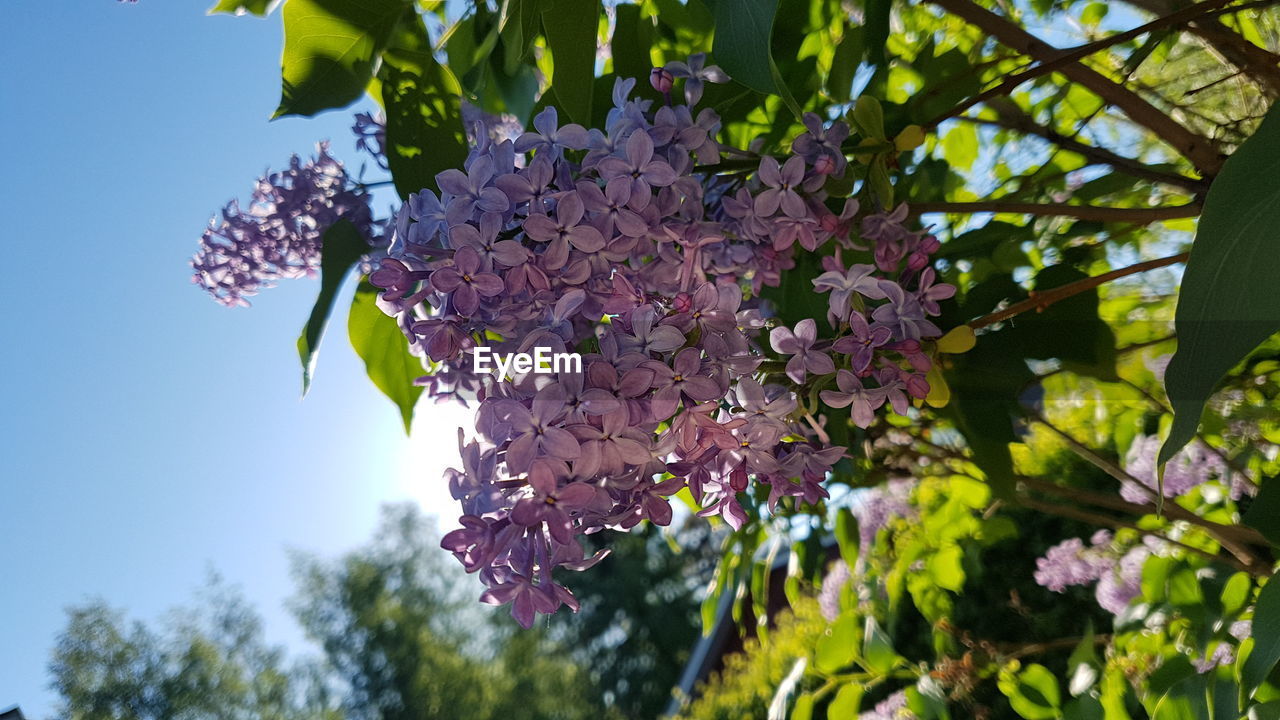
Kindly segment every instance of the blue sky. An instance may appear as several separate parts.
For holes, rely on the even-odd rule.
[[[251,309],[224,309],[190,283],[187,262],[210,215],[232,196],[246,197],[255,176],[330,137],[335,154],[358,166],[346,110],[311,119],[267,120],[279,97],[280,20],[204,15],[212,0],[141,0],[136,5],[104,0],[7,0],[0,30],[0,109],[5,258],[0,265],[0,677],[0,709],[19,702],[30,717],[50,717],[55,697],[46,689],[49,652],[66,606],[97,595],[145,620],[189,599],[211,566],[244,591],[266,615],[269,639],[301,648],[302,638],[281,603],[290,592],[286,547],[335,554],[368,538],[382,502],[416,498],[429,510],[451,515],[439,470],[453,458],[459,414],[423,403],[413,444],[405,440],[396,411],[368,382],[340,323],[326,337],[312,393],[302,402],[295,341],[318,288],[316,281],[290,281],[257,297]]]

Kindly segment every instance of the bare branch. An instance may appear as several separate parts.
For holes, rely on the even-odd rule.
[[[1071,217],[1084,220],[1130,223],[1143,225],[1164,220],[1194,217],[1199,216],[1202,208],[1200,202],[1192,202],[1181,205],[1151,208],[1123,208],[1055,203],[1008,202],[996,200],[992,201],[960,202],[929,202],[911,203],[912,214],[935,213],[968,214],[990,212],[1056,217]]]
[[[1148,129],[1185,157],[1206,177],[1213,177],[1221,168],[1224,158],[1214,141],[1199,135],[1183,126],[1129,88],[1110,79],[1076,60],[1057,69],[1061,74],[1098,95],[1103,101],[1120,109],[1131,121]],[[1011,21],[984,8],[970,0],[931,0],[934,4],[972,24],[1001,43],[1043,63],[1054,61],[1065,52],[1041,40]]]

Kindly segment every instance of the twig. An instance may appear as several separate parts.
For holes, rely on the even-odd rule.
[[[1102,50],[1138,37],[1153,31],[1184,24],[1206,15],[1228,4],[1234,0],[1209,0],[1202,3],[1192,5],[1127,31],[1121,32],[1076,48],[1061,51],[1060,55],[1042,62],[1031,68],[1008,77],[997,85],[959,104],[928,123],[928,127],[935,127],[940,123],[992,98],[1007,95],[1025,82],[1063,68]]]
[[[1198,201],[1173,206],[1150,208],[1123,208],[1055,203],[1037,203],[994,201],[977,201],[973,202],[933,202],[911,203],[911,209],[916,214],[933,212],[942,213],[964,214],[988,212],[997,213],[1024,214],[1036,216],[1067,217],[1102,222],[1124,222],[1140,224],[1147,224],[1164,220],[1199,216],[1202,208]]]
[[[1099,275],[1086,278],[1061,286],[1040,292],[1035,292],[1026,300],[1015,303],[1003,309],[979,318],[968,323],[969,327],[976,330],[1011,318],[1031,310],[1041,310],[1055,303],[1119,278],[1182,262],[1187,259],[1190,253],[1182,253],[1173,256],[1147,261]]]
[[[1268,549],[1269,544],[1260,533],[1246,526],[1229,526],[1207,520],[1175,503],[1163,503],[1163,510],[1173,519],[1182,520],[1202,528],[1216,541],[1248,566],[1268,564],[1250,550],[1247,543]],[[1048,428],[1062,439],[1073,452],[1121,482],[1129,482],[1158,504],[1162,499],[1157,492],[1113,462],[1101,456],[1037,413],[1032,413],[1031,418]]]
[[[1125,157],[1104,148],[1088,144],[1036,122],[1030,117],[1016,108],[1005,108],[1003,103],[996,103],[991,106],[999,116],[995,119],[964,117],[956,118],[961,121],[1004,128],[1025,134],[1038,136],[1062,149],[1078,154],[1096,164],[1104,164],[1138,178],[1181,187],[1198,194],[1206,191],[1209,183],[1202,179],[1188,177],[1177,173],[1158,170],[1134,159]]]
[[[1256,567],[1253,562],[1209,552],[1142,528],[1136,524],[1122,519],[1083,510],[1067,505],[1043,502],[1027,496],[1019,496],[1019,502],[1028,508],[1048,514],[1084,522],[1095,525],[1136,530],[1145,535],[1153,537],[1215,562],[1221,562],[1242,571],[1261,576],[1270,575],[1267,569]]]
[[[1215,176],[1221,168],[1224,158],[1215,142],[1188,129],[1133,91],[1077,61],[1065,65],[1058,69],[1061,74],[1096,94],[1106,103],[1117,107],[1133,122],[1148,129],[1185,157],[1205,176]],[[1046,43],[1011,21],[969,0],[931,0],[936,5],[968,22],[1005,45],[1043,63],[1051,62],[1063,55],[1063,51]]]

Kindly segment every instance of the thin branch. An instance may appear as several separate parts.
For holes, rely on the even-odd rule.
[[[927,127],[935,127],[944,120],[954,117],[977,105],[993,98],[1007,95],[1026,82],[1078,62],[1093,54],[1157,30],[1182,25],[1210,14],[1235,0],[1209,0],[1202,3],[1192,5],[1139,26],[1075,48],[1061,51],[1060,55],[1043,61],[1033,67],[1008,77],[995,86],[963,102],[929,122]]]
[[[1080,155],[1095,164],[1104,164],[1138,178],[1181,187],[1198,194],[1206,191],[1209,183],[1204,180],[1185,176],[1178,173],[1155,169],[1137,160],[1125,157],[1103,148],[1085,143],[1041,124],[1016,108],[1008,108],[992,104],[998,115],[996,119],[961,117],[956,119],[962,121],[998,127],[1037,136],[1063,149]]]
[[[1222,60],[1248,73],[1274,97],[1280,95],[1280,57],[1256,45],[1230,29],[1215,18],[1201,18],[1189,24],[1190,31],[1200,38],[1204,45],[1217,53]],[[1175,4],[1166,0],[1126,0],[1129,4],[1156,15],[1166,14]],[[1266,0],[1228,9],[1232,11],[1241,10],[1251,6],[1274,4],[1275,0]]]
[[[987,212],[1056,217],[1070,217],[1101,222],[1123,222],[1139,224],[1148,224],[1164,220],[1196,217],[1201,214],[1201,202],[1195,201],[1180,205],[1150,208],[1123,208],[1057,203],[1043,203],[1011,202],[995,200],[970,202],[934,202],[912,203],[910,208],[917,214],[934,212],[939,213],[966,214]]]
[[[1174,503],[1162,503],[1164,513],[1175,520],[1182,520],[1205,529],[1212,538],[1247,565],[1269,565],[1266,561],[1248,548],[1248,543],[1262,548],[1270,548],[1269,544],[1263,536],[1255,530],[1246,526],[1230,526],[1210,521]],[[1101,456],[1037,413],[1033,413],[1032,418],[1059,436],[1073,452],[1119,481],[1131,483],[1156,503],[1162,500],[1157,492],[1113,462]]]
[[[1221,555],[1209,552],[1142,528],[1136,524],[1125,520],[1097,513],[1081,510],[1072,506],[1045,502],[1026,496],[1019,496],[1018,501],[1026,507],[1043,513],[1080,521],[1095,525],[1120,529],[1131,529],[1177,546],[1187,551],[1215,562],[1221,562],[1237,569],[1259,576],[1269,575],[1268,571],[1235,557]]]
[[[1130,89],[1077,61],[1058,68],[1059,73],[1096,94],[1106,103],[1117,107],[1133,122],[1146,128],[1162,139],[1190,161],[1205,176],[1215,176],[1221,168],[1224,159],[1215,142],[1188,129]],[[1009,20],[969,0],[931,0],[936,5],[968,22],[1005,45],[1043,63],[1050,62],[1063,55],[1063,51],[1041,40]]]
[[[1028,311],[1035,310],[1040,311],[1055,303],[1119,278],[1170,265],[1183,262],[1188,258],[1189,253],[1182,253],[1173,256],[1147,261],[1099,275],[1086,278],[1041,292],[1033,291],[1028,299],[1013,304],[1003,309],[971,321],[968,325],[975,330],[1006,320]]]

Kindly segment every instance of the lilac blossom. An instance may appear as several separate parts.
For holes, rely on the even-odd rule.
[[[804,383],[808,373],[812,372],[817,375],[826,375],[835,372],[835,365],[828,354],[812,349],[817,337],[816,323],[811,319],[805,319],[796,325],[794,332],[786,327],[777,327],[770,332],[770,343],[775,352],[792,356],[786,366],[786,374],[798,384]]]
[[[851,246],[860,206],[850,198],[839,216],[827,210],[826,177],[840,171],[842,158],[833,156],[848,129],[805,119],[808,130],[785,161],[762,154],[758,173],[736,178],[704,171],[720,157],[720,121],[714,110],[634,99],[634,80],[618,79],[604,129],[561,125],[553,108],[541,113],[528,133],[496,132],[482,112],[470,114],[468,157],[462,167],[438,175],[439,192],[416,192],[388,225],[387,256],[369,277],[382,291],[378,306],[394,318],[427,376],[419,381],[435,399],[463,402],[475,409],[474,435],[461,445],[462,462],[445,476],[461,511],[460,526],[441,541],[485,587],[483,601],[508,605],[519,623],[578,603],[555,574],[590,567],[605,555],[585,556],[580,535],[672,520],[670,497],[686,488],[703,515],[740,529],[756,516],[825,500],[830,469],[848,453],[805,417],[813,380],[828,408],[851,407],[852,423],[868,428],[884,404],[906,413],[910,399],[926,395],[931,361],[922,341],[940,334],[927,319],[951,291],[920,261],[937,248],[909,227],[904,206],[861,219],[862,241],[877,242],[876,263],[845,267],[836,254],[825,256],[815,292],[830,292],[831,332],[812,318],[779,328],[758,296],[796,265],[796,256],[834,238],[841,247]],[[583,371],[561,369],[548,376],[510,367],[504,377],[472,374],[470,352],[479,342],[496,353],[528,352],[537,347],[582,353]],[[856,513],[870,538],[893,517],[910,515],[908,482],[862,492]],[[691,94],[720,75],[697,56],[675,70]],[[769,351],[787,354],[786,373],[773,372]],[[671,90],[672,69],[654,74],[659,90]],[[827,349],[849,357],[850,367],[838,369]]]
[[[729,81],[729,77],[716,65],[705,66],[706,53],[695,53],[688,58],[687,62],[676,61],[668,62],[662,69],[673,78],[685,78],[684,91],[686,101],[689,106],[696,105],[701,98],[704,88],[704,82],[725,83]],[[659,92],[668,92],[671,88],[671,81],[665,81],[665,89]]]
[[[192,281],[204,289],[217,301],[227,306],[248,305],[247,298],[280,279],[314,276],[319,271],[322,241],[325,231],[340,219],[350,221],[366,240],[373,238],[373,224],[367,194],[349,178],[342,164],[328,154],[328,143],[320,143],[314,158],[304,164],[296,155],[291,158],[288,169],[266,175],[258,180],[248,206],[243,209],[236,200],[223,207],[221,222],[212,221],[201,238],[199,250],[190,262],[194,272]]]

